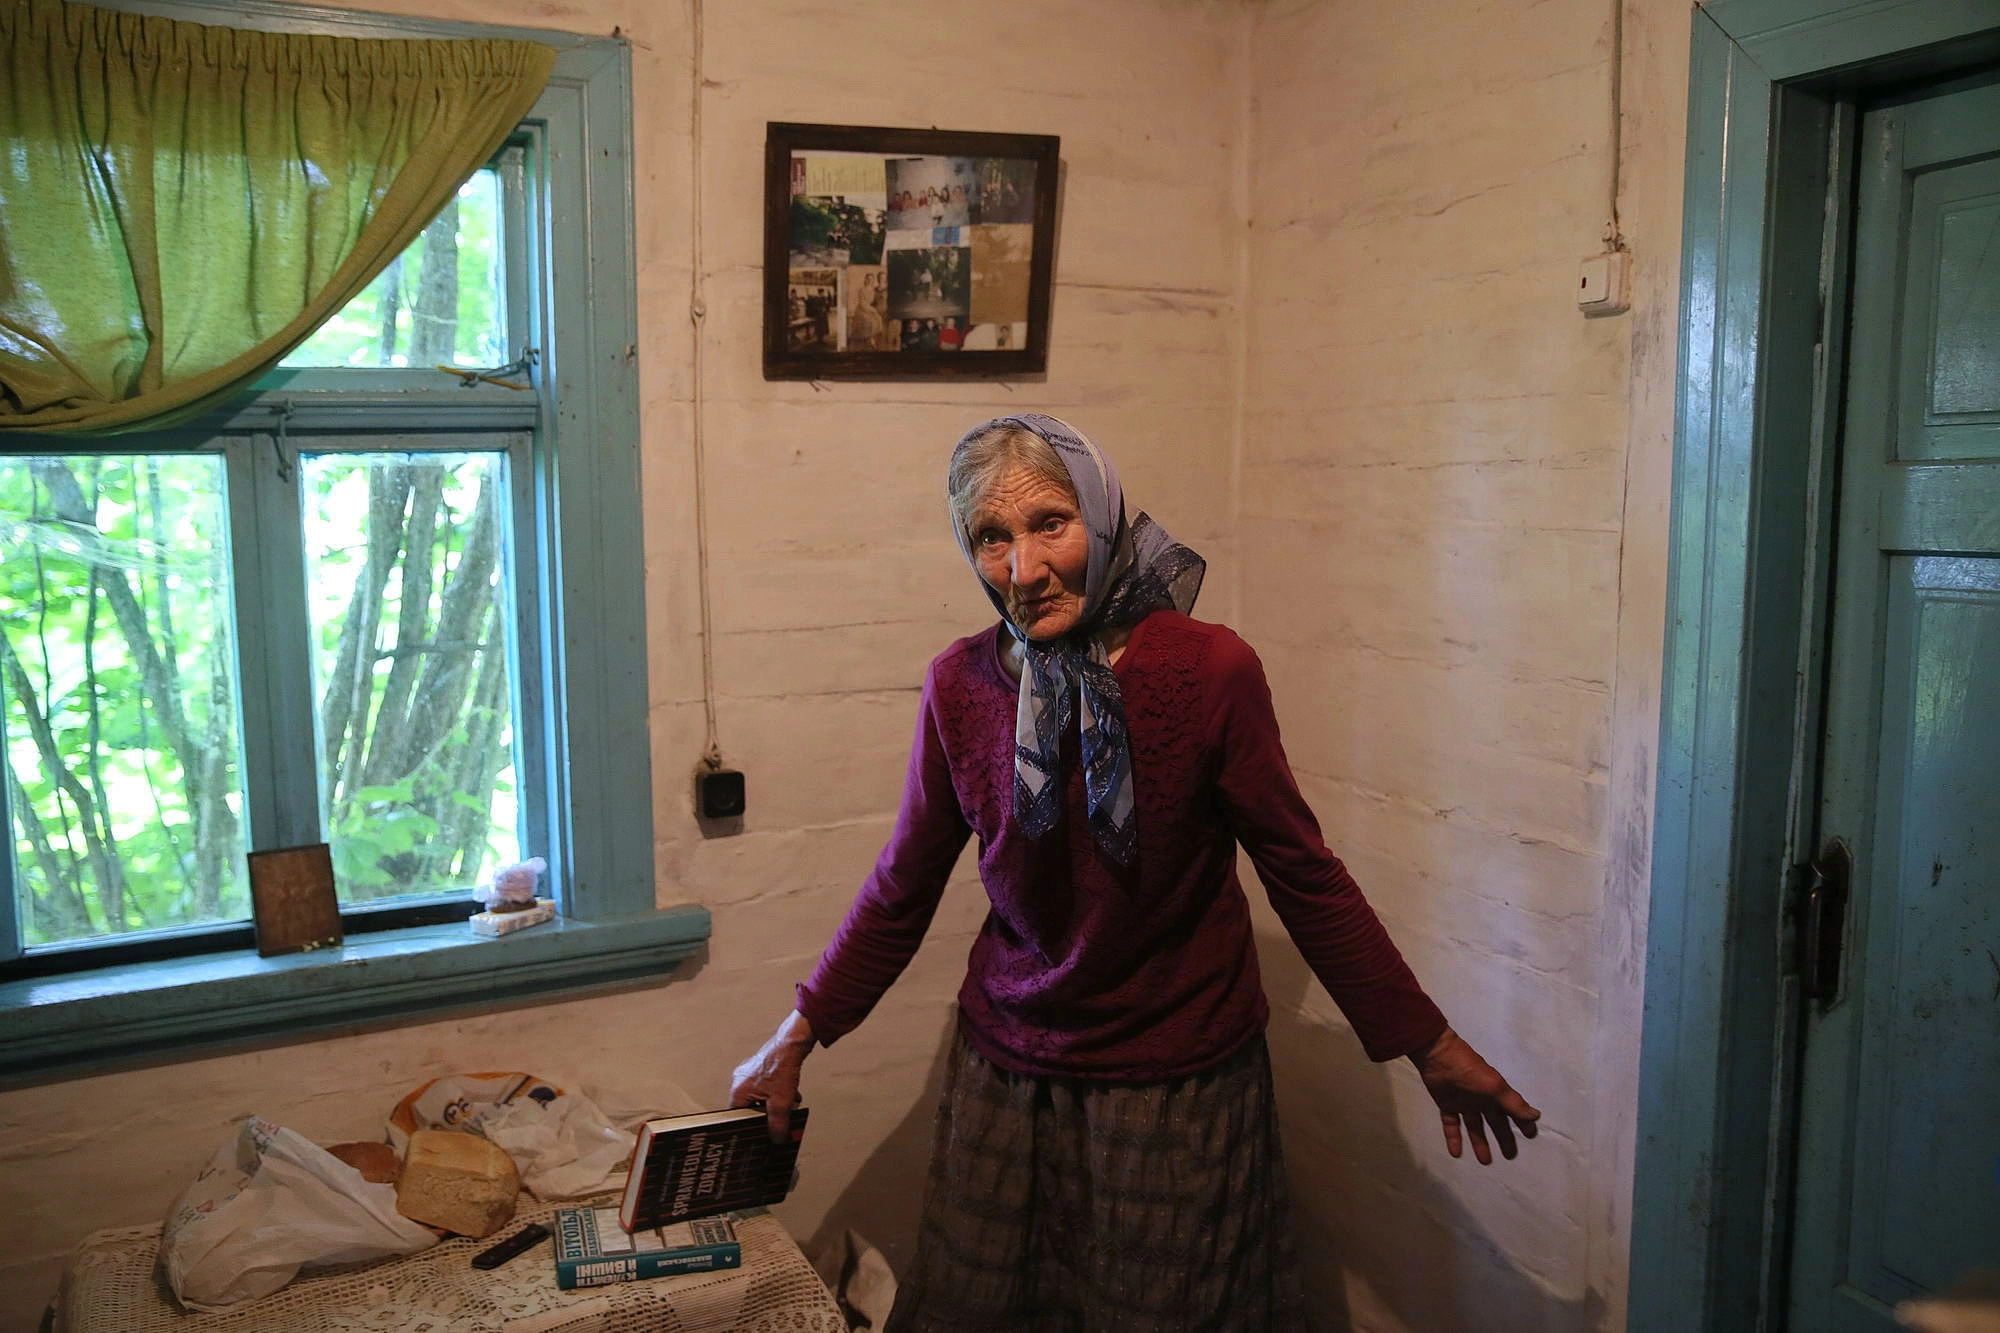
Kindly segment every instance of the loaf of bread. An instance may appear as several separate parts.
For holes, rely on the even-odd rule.
[[[375,1183],[396,1184],[401,1175],[402,1161],[392,1145],[378,1141],[362,1142],[358,1141],[332,1145],[326,1149],[330,1154],[359,1171],[365,1180]]]
[[[502,1148],[472,1133],[426,1129],[413,1132],[404,1155],[397,1191],[397,1211],[416,1221],[466,1236],[485,1237],[503,1227],[513,1216],[521,1183],[514,1162]]]

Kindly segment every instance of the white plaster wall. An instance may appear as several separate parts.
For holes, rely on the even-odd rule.
[[[1578,259],[1597,250],[1609,209],[1613,8],[1602,0],[1551,0],[1530,6],[1422,0],[1402,5],[1275,3],[1252,7],[1250,215],[1240,528],[1242,629],[1265,656],[1294,766],[1326,829],[1453,1023],[1545,1111],[1542,1134],[1516,1162],[1483,1169],[1445,1157],[1435,1112],[1408,1065],[1369,1066],[1267,912],[1262,927],[1276,1066],[1310,1287],[1324,1328],[1501,1332],[1622,1328],[1637,1076],[1642,943],[1663,602],[1688,4],[1674,0],[1625,0],[1621,220],[1637,265],[1631,314],[1586,321],[1573,306]]]
[[[93,1229],[155,1221],[240,1115],[256,1112],[324,1141],[376,1134],[392,1102],[415,1083],[447,1071],[519,1067],[561,1080],[722,1100],[730,1071],[780,1018],[890,826],[924,662],[990,615],[948,536],[940,498],[946,449],[966,425],[999,412],[1037,407],[1074,417],[1118,459],[1133,501],[1229,569],[1237,376],[1241,366],[1239,148],[1247,21],[1238,5],[1139,0],[914,9],[887,1],[367,0],[368,9],[627,36],[633,45],[651,708],[660,898],[696,898],[713,908],[715,933],[708,955],[669,983],[565,1003],[508,1007],[501,996],[467,997],[483,1014],[323,1037],[0,1092],[0,1185],[16,1240],[0,1261],[0,1329],[33,1328],[70,1246]],[[1039,384],[767,385],[759,370],[762,139],[769,119],[1058,133],[1066,172],[1051,371]],[[961,876],[913,968],[870,1024],[808,1066],[816,1127],[786,1221],[803,1240],[854,1225],[899,1260],[912,1238],[938,1056],[983,895]],[[687,777],[703,746],[691,432],[697,388],[704,412],[720,741],[748,775],[749,812],[737,837],[703,840],[690,817]],[[709,310],[698,385],[688,307],[697,266]],[[698,266],[690,186],[698,155],[705,206]],[[1226,572],[1211,583],[1207,611],[1230,615]],[[698,35],[704,72],[697,155],[693,69]]]

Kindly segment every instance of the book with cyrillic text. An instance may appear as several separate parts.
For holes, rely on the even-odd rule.
[[[732,1218],[712,1217],[633,1233],[621,1227],[617,1210],[609,1207],[572,1207],[559,1210],[554,1223],[557,1284],[563,1290],[594,1287],[630,1281],[741,1267],[741,1247]]]
[[[741,1108],[651,1120],[640,1129],[631,1172],[619,1212],[620,1225],[633,1232],[749,1207],[777,1203],[789,1193],[807,1118],[806,1107],[792,1110],[788,1137],[782,1142],[771,1141],[763,1109]]]

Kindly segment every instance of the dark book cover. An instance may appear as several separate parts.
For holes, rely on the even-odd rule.
[[[640,1130],[632,1168],[619,1214],[622,1227],[635,1232],[743,1208],[780,1202],[790,1191],[808,1111],[803,1106],[792,1110],[789,1138],[778,1144],[770,1139],[764,1110],[743,1108],[648,1121]]]

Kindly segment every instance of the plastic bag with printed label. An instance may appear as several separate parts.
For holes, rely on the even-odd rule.
[[[627,1165],[637,1139],[634,1130],[620,1126],[591,1098],[522,1072],[452,1074],[421,1085],[397,1104],[389,1123],[390,1139],[400,1152],[413,1132],[426,1127],[477,1132],[507,1151],[515,1162],[525,1187],[541,1200],[578,1197],[603,1191]]]
[[[175,1202],[163,1225],[159,1254],[171,1288],[186,1307],[207,1312],[226,1310],[277,1292],[302,1269],[415,1253],[437,1243],[437,1233],[397,1213],[395,1186],[365,1181],[359,1172],[295,1132],[253,1116],[243,1123]]]

